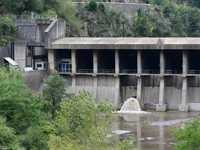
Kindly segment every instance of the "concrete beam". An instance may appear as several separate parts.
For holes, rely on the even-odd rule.
[[[183,80],[182,91],[182,101],[180,106],[179,107],[179,111],[183,111],[187,112],[188,110],[188,90],[187,77],[183,76]]]
[[[120,80],[118,76],[116,77],[115,78],[115,92],[114,97],[113,106],[117,108],[117,104],[121,103],[120,102]]]
[[[141,56],[142,58],[141,54],[141,50],[137,50],[137,73],[140,75],[142,72],[142,59]]]
[[[160,74],[163,75],[165,70],[165,62],[164,51],[162,50],[160,50]]]
[[[183,71],[183,75],[186,75],[188,72],[188,53],[185,49],[182,53],[183,61],[183,65],[182,63],[183,69],[182,67]]]
[[[142,77],[141,76],[137,76],[137,99],[141,105],[142,90]]]
[[[76,51],[77,50],[73,49],[72,48],[71,53],[72,57],[71,55],[72,61],[72,73],[76,73]]]
[[[94,74],[98,73],[98,50],[93,50],[93,73],[96,73]]]
[[[55,70],[55,50],[51,49],[50,49],[48,51],[48,55],[49,69],[51,70]]]
[[[118,74],[119,74],[119,50],[116,49],[115,52],[115,73]]]
[[[165,80],[163,76],[160,76],[160,87],[159,91],[160,89],[159,94],[159,104],[156,105],[156,111],[166,111],[166,106],[164,96],[165,98],[164,94],[165,90]]]

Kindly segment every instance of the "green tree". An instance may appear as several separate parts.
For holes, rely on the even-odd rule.
[[[0,148],[15,148],[13,147],[17,148],[18,147],[17,144],[17,135],[16,137],[15,132],[13,128],[8,127],[6,123],[6,119],[1,117],[0,115],[0,134],[1,132],[0,137]]]
[[[182,128],[175,128],[172,133],[175,139],[177,139],[179,142],[176,146],[174,150],[199,150],[200,148],[200,133],[199,135],[200,127],[200,118],[198,117],[196,117],[195,120],[186,122],[184,124],[186,125]]]
[[[4,42],[13,41],[17,41],[15,40],[19,39],[19,37],[17,25],[14,24],[8,17],[0,16],[0,46],[4,45],[6,43]]]
[[[153,28],[153,26],[147,15],[145,13],[143,9],[141,7],[139,10],[138,8],[138,13],[134,15],[134,21],[135,35],[139,37],[147,37],[151,36]]]
[[[108,138],[108,135],[112,135],[111,127],[114,120],[114,109],[110,104],[108,100],[101,102],[97,103],[91,96],[88,92],[84,91],[79,93],[80,94],[70,99],[64,99],[61,103],[61,110],[59,111],[55,120],[55,125],[57,130],[57,134],[51,134],[49,142],[50,150],[63,149],[73,150],[90,149],[100,150],[124,148],[123,150],[130,148],[133,149],[133,144],[127,144],[127,142],[121,143],[117,146],[113,144],[111,138]]]
[[[1,79],[0,86],[0,115],[5,117],[9,126],[13,127],[17,133],[17,134],[21,133],[25,133],[27,128],[32,124],[36,124],[41,117],[41,113],[38,102],[37,104],[36,102],[32,92],[29,91],[25,83],[25,76],[22,75],[18,70],[14,69],[4,68],[0,68],[0,81]]]
[[[73,5],[71,0],[66,1],[68,2],[63,1],[59,3],[59,5],[57,9],[57,13],[59,17],[65,20],[66,20],[66,36],[69,37],[76,36],[80,36],[81,34],[82,23],[81,20],[77,17],[75,16],[77,15],[78,11]]]
[[[65,97],[66,95],[66,91],[67,83],[65,79],[58,74],[53,74],[48,77],[48,78],[45,82],[46,85],[44,86],[43,91],[42,90],[44,96],[46,100],[50,102],[48,108],[51,113],[52,117],[53,120],[55,117],[56,110],[58,110],[60,109],[60,105],[61,99]]]

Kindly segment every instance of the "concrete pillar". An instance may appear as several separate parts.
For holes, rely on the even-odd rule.
[[[93,93],[92,94],[93,98],[97,99],[97,91],[98,93],[97,86],[98,88],[97,81],[97,76],[94,76],[93,79],[94,80],[93,83]]]
[[[115,50],[115,74],[119,74],[119,50]]]
[[[183,75],[186,75],[188,72],[188,53],[185,49],[182,54],[183,60],[182,68],[183,70]]]
[[[49,69],[51,70],[55,70],[55,50],[51,49],[49,49],[48,52],[48,59],[49,63],[48,61],[49,65]]]
[[[114,97],[113,106],[117,108],[117,107],[120,102],[120,81],[119,76],[115,76],[115,92]]]
[[[180,106],[179,107],[179,111],[183,111],[187,112],[188,110],[188,92],[187,77],[185,76],[183,76],[183,80],[182,91],[182,101]]]
[[[164,51],[162,50],[160,50],[160,74],[163,75],[165,70],[165,64]]]
[[[137,50],[137,73],[140,74],[142,73],[142,63],[141,54],[141,50]]]
[[[93,50],[93,72],[94,74],[98,73],[98,50]]]
[[[160,87],[159,91],[160,89],[159,94],[159,104],[156,105],[156,111],[166,111],[166,106],[164,98],[165,84],[165,80],[163,76],[160,76]]]
[[[138,75],[137,78],[137,99],[141,105],[141,103],[142,89],[142,77]]]
[[[76,91],[76,76],[72,76],[72,91],[75,95]]]
[[[71,50],[72,60],[72,73],[76,73],[76,50],[74,49]]]

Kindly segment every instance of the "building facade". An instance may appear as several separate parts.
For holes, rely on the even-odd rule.
[[[199,81],[200,77],[200,38],[61,38],[52,42],[48,50],[48,58],[49,68],[58,72],[66,78],[70,87],[68,91],[78,94],[78,92],[84,89],[89,91],[98,101],[102,101],[104,98],[108,98],[112,103],[116,107],[127,99],[132,96],[136,96],[140,102],[141,106],[147,109],[154,109],[158,111],[174,110],[185,111],[189,111],[200,110],[200,85]]]

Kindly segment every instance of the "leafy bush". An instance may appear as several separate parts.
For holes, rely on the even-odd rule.
[[[174,150],[199,150],[200,148],[200,133],[199,135],[200,127],[200,117],[196,117],[195,120],[186,122],[184,124],[186,125],[182,128],[175,128],[172,133],[175,139],[177,139],[179,142],[175,148]]]

